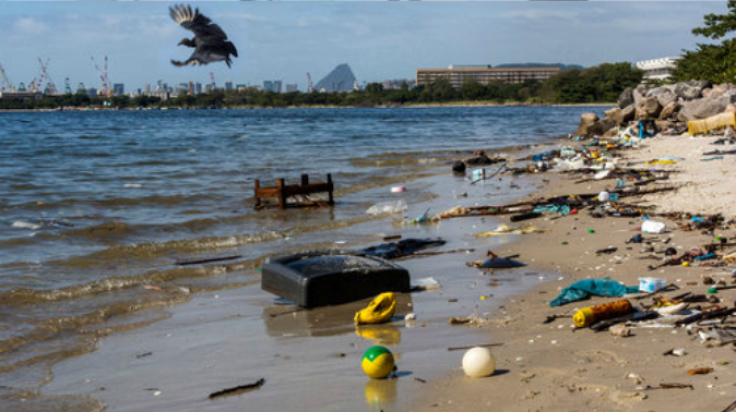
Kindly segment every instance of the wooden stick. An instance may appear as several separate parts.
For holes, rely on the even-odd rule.
[[[242,255],[233,255],[231,256],[210,258],[195,260],[176,261],[176,265],[183,266],[214,262],[221,261],[233,260],[237,259],[242,258]]]
[[[265,380],[266,379],[262,378],[257,381],[253,383],[238,386],[224,389],[220,391],[214,392],[209,395],[209,399],[211,400],[219,397],[236,395],[244,393],[249,391],[258,389],[265,384]]]

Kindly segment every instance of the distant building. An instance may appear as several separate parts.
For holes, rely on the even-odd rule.
[[[263,90],[266,92],[274,92],[274,86],[272,81],[264,81],[263,84]]]
[[[124,84],[120,83],[118,83],[113,85],[113,92],[115,96],[123,96],[125,93],[124,88]]]
[[[234,84],[232,80],[226,80],[224,84],[225,90],[233,90],[234,88],[233,86]]]
[[[397,79],[393,80],[386,80],[382,82],[384,90],[400,90],[405,84],[411,90],[414,86],[415,82],[411,79]]]
[[[146,84],[143,89],[144,93],[150,93],[151,91],[151,86],[150,84]]]
[[[356,83],[356,79],[349,65],[347,64],[340,64],[314,86],[314,89],[319,92],[349,92],[354,90],[354,86]]]
[[[153,97],[157,97],[161,99],[161,101],[165,101],[169,99],[172,95],[167,91],[154,91],[152,92],[144,92],[143,95]]]
[[[97,95],[97,89],[93,87],[88,87],[90,88],[86,88],[84,93],[91,97],[96,97]]]
[[[644,71],[643,81],[651,81],[666,80],[672,77],[672,74],[677,65],[677,61],[680,57],[666,57],[650,60],[640,61],[635,64],[636,68]]]
[[[479,66],[473,65],[452,65],[447,69],[416,69],[416,86],[431,84],[440,78],[446,78],[454,88],[460,88],[465,82],[474,81],[484,85],[492,82],[513,83],[522,83],[526,81],[543,81],[559,73],[560,69],[556,67],[550,68],[514,67],[496,68],[492,68],[488,65]]]
[[[43,98],[43,94],[39,92],[33,91],[5,91],[0,94],[0,99],[11,100],[29,101],[30,100],[39,100]]]
[[[298,90],[298,85],[296,84],[286,84],[285,87],[285,92],[288,93],[297,92]]]

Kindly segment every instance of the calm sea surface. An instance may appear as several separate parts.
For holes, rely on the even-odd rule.
[[[450,160],[467,156],[473,151],[543,143],[574,130],[582,112],[603,110],[579,107],[553,108],[496,107],[492,108],[337,109],[52,112],[0,113],[0,352],[0,377],[28,378],[30,367],[91,350],[99,335],[157,321],[156,309],[187,300],[192,293],[246,285],[258,279],[257,269],[265,256],[332,244],[337,229],[348,243],[366,242],[369,234],[348,230],[370,219],[364,212],[371,204],[391,198],[384,186],[441,172],[448,173]],[[314,182],[331,173],[336,184],[337,207],[333,209],[254,211],[252,193],[255,178],[269,185],[279,176],[296,183],[301,173],[308,173]],[[180,266],[177,261],[238,255],[239,259],[216,265]],[[407,193],[407,202],[426,200],[427,193]]]

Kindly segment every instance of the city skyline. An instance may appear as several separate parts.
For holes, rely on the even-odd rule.
[[[451,64],[490,64],[534,62],[594,65],[607,62],[634,61],[677,55],[705,40],[694,37],[689,30],[702,24],[703,14],[725,12],[726,2],[679,2],[673,6],[672,2],[561,2],[385,3],[191,2],[223,28],[241,53],[229,71],[224,64],[182,68],[173,67],[168,60],[186,58],[190,50],[176,46],[180,38],[192,36],[168,17],[168,2],[0,2],[0,36],[7,40],[0,45],[0,61],[13,84],[26,83],[40,74],[38,58],[49,61],[49,74],[59,90],[68,76],[73,90],[81,81],[85,86],[100,88],[99,76],[90,58],[94,56],[98,63],[109,56],[109,83],[124,83],[127,91],[138,89],[162,79],[172,85],[193,81],[208,85],[212,71],[219,86],[229,79],[235,83],[262,86],[264,80],[279,80],[305,90],[307,72],[316,82],[341,63],[349,63],[359,82],[380,82],[390,79],[412,78],[417,68],[444,68]],[[657,16],[642,23],[641,16]]]

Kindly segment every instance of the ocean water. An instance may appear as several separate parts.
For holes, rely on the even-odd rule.
[[[37,388],[47,377],[35,370],[72,356],[91,351],[98,337],[156,322],[164,316],[159,309],[189,300],[195,293],[248,286],[258,281],[258,269],[266,256],[331,246],[337,233],[347,245],[360,245],[377,239],[365,226],[374,218],[364,212],[372,204],[393,199],[386,186],[449,171],[450,162],[483,148],[486,152],[549,143],[550,139],[573,131],[583,111],[601,112],[600,108],[572,107],[476,107],[464,108],[221,110],[46,112],[0,113],[0,350],[0,376],[5,376],[0,396],[12,396],[20,388]],[[336,183],[336,208],[254,210],[253,189],[255,178],[267,186],[280,177],[296,184],[303,172],[313,181],[323,180],[328,172]],[[215,264],[180,265],[181,261],[234,256],[238,258]],[[427,200],[431,194],[419,190],[402,195],[409,204]]]

